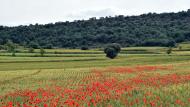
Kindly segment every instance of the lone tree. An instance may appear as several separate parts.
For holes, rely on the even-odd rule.
[[[166,52],[168,55],[172,53],[172,47],[169,47],[167,51]]]
[[[13,43],[12,41],[8,40],[6,44],[7,50],[7,51],[12,53],[12,56],[16,56],[16,53],[15,55],[16,51],[17,44]]]
[[[44,56],[45,52],[46,51],[42,48],[40,48],[40,55],[43,56]]]
[[[106,53],[106,57],[113,59],[116,57],[117,57],[118,54],[121,50],[121,46],[119,44],[115,43],[108,45],[104,50],[105,55]]]
[[[107,48],[106,51],[106,57],[113,59],[116,57],[117,57],[118,53],[114,48]]]

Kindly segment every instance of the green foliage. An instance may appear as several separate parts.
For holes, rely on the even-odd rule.
[[[46,43],[43,47],[46,49],[52,49],[53,47],[53,45],[49,43],[47,45]]]
[[[111,48],[115,49],[115,50],[118,54],[121,50],[121,48],[120,44],[116,43],[112,43],[114,44],[110,44],[105,48],[108,48],[103,51],[106,53],[108,52],[106,52],[107,50],[107,49]]]
[[[172,53],[172,47],[169,47],[167,51],[166,52],[168,55]]]
[[[39,48],[39,44],[37,42],[33,41],[29,43],[29,47],[36,49]]]
[[[40,48],[40,55],[43,56],[44,56],[45,52],[46,51],[42,48]]]
[[[105,48],[106,57],[113,59],[116,57],[117,57],[118,53],[116,49],[110,47],[106,47],[108,48]]]
[[[54,24],[50,23],[51,24],[39,25],[40,24],[26,26],[10,27],[1,27],[0,32],[0,45],[4,45],[8,39],[13,41],[13,42],[23,46],[23,45],[27,47],[31,47],[35,49],[40,47],[47,48],[78,48],[82,46],[93,47],[101,47],[107,44],[114,43],[119,43],[122,47],[131,46],[161,46],[174,47],[176,43],[179,43],[185,41],[190,41],[190,22],[189,24],[190,10],[176,13],[167,13],[157,14],[155,13],[143,14],[139,16],[121,16],[123,15],[112,17],[108,17],[97,19],[93,18],[88,20],[84,20],[71,22],[58,22]]]
[[[8,52],[12,52],[15,51],[16,47],[16,43],[15,45],[11,40],[8,40],[6,44],[7,50]]]
[[[12,56],[16,56],[16,49],[18,46],[19,45],[14,43],[10,40],[8,40],[6,44],[7,50],[7,51],[12,53]]]

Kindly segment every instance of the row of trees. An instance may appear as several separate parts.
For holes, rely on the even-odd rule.
[[[99,47],[106,44],[114,43],[118,43],[125,47],[128,46],[173,46],[177,43],[190,40],[190,22],[189,24],[190,16],[190,10],[186,11],[175,13],[165,13],[159,14],[153,13],[145,14],[138,16],[123,16],[123,15],[112,17],[103,17],[99,19],[93,18],[88,19],[90,20],[83,20],[71,22],[58,22],[54,24],[53,23],[42,25],[37,24],[33,25],[12,27],[0,26],[0,45],[4,45],[8,39],[18,44],[26,47],[37,48],[68,48],[95,47]]]
[[[18,44],[14,43],[10,40],[8,40],[6,44],[2,45],[0,45],[0,50],[5,50],[10,53],[12,53],[12,56],[16,56],[16,52],[17,53],[19,48],[25,49],[23,47]],[[46,51],[42,48],[40,48],[40,52],[39,52],[41,56],[44,56],[45,52]],[[28,53],[34,53],[35,52],[34,48],[28,48]]]

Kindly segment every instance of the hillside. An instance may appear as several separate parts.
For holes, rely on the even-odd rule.
[[[139,16],[121,16],[123,15],[112,17],[103,17],[99,19],[93,18],[86,20],[82,20],[71,22],[58,22],[54,24],[38,25],[39,24],[34,25],[24,26],[10,27],[0,26],[0,45],[6,44],[7,40],[11,40],[15,43],[28,47],[39,48],[39,47],[50,48],[54,47],[61,48],[75,48],[83,46],[95,47],[99,47],[106,44],[113,43],[119,43],[123,46],[172,46],[176,43],[182,42],[190,40],[190,8],[188,11],[184,11],[176,13],[165,13],[159,14],[153,13],[143,14]]]

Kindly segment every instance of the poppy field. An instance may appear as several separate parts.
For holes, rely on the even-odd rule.
[[[81,78],[76,80],[67,78],[67,82],[68,82],[66,86],[60,85],[59,82],[64,82],[66,81],[53,80],[50,86],[41,87],[34,90],[28,89],[19,90],[5,94],[5,95],[0,97],[2,107],[60,107],[69,106],[75,107],[90,106],[107,106],[111,107],[120,106],[154,106],[158,107],[173,106],[189,106],[190,102],[190,93],[186,90],[190,89],[189,85],[190,78],[190,74],[187,72],[183,72],[183,74],[175,70],[180,69],[172,65],[153,65],[155,66],[145,65],[147,66],[119,67],[112,67],[92,69],[88,72],[82,72],[87,74]],[[79,75],[84,75],[83,73]]]
[[[100,65],[97,64],[93,65],[92,62],[70,61],[72,62],[61,62],[61,57],[53,60],[59,60],[59,62],[50,62],[53,63],[59,64],[65,67],[57,69],[43,68],[38,68],[38,66],[33,66],[34,68],[27,68],[13,70],[10,65],[10,70],[6,71],[3,68],[0,72],[0,107],[186,107],[190,106],[190,63],[188,60],[190,59],[188,55],[178,55],[169,56],[157,55],[154,58],[147,55],[134,55],[128,56],[127,60],[124,55],[120,55],[117,59],[111,60],[107,59],[103,60],[103,57],[100,54],[96,59],[102,59],[98,61]],[[19,63],[26,60],[22,59],[17,59]],[[40,63],[34,60],[36,59],[31,59],[33,63]],[[67,66],[65,65],[73,63],[73,67]],[[15,62],[10,63],[5,61],[3,62],[9,64],[14,64]],[[132,60],[139,59],[139,63]],[[49,64],[43,58],[44,63]],[[84,58],[86,60],[89,56]],[[79,60],[83,59],[81,56]],[[81,65],[80,67],[75,65]]]

